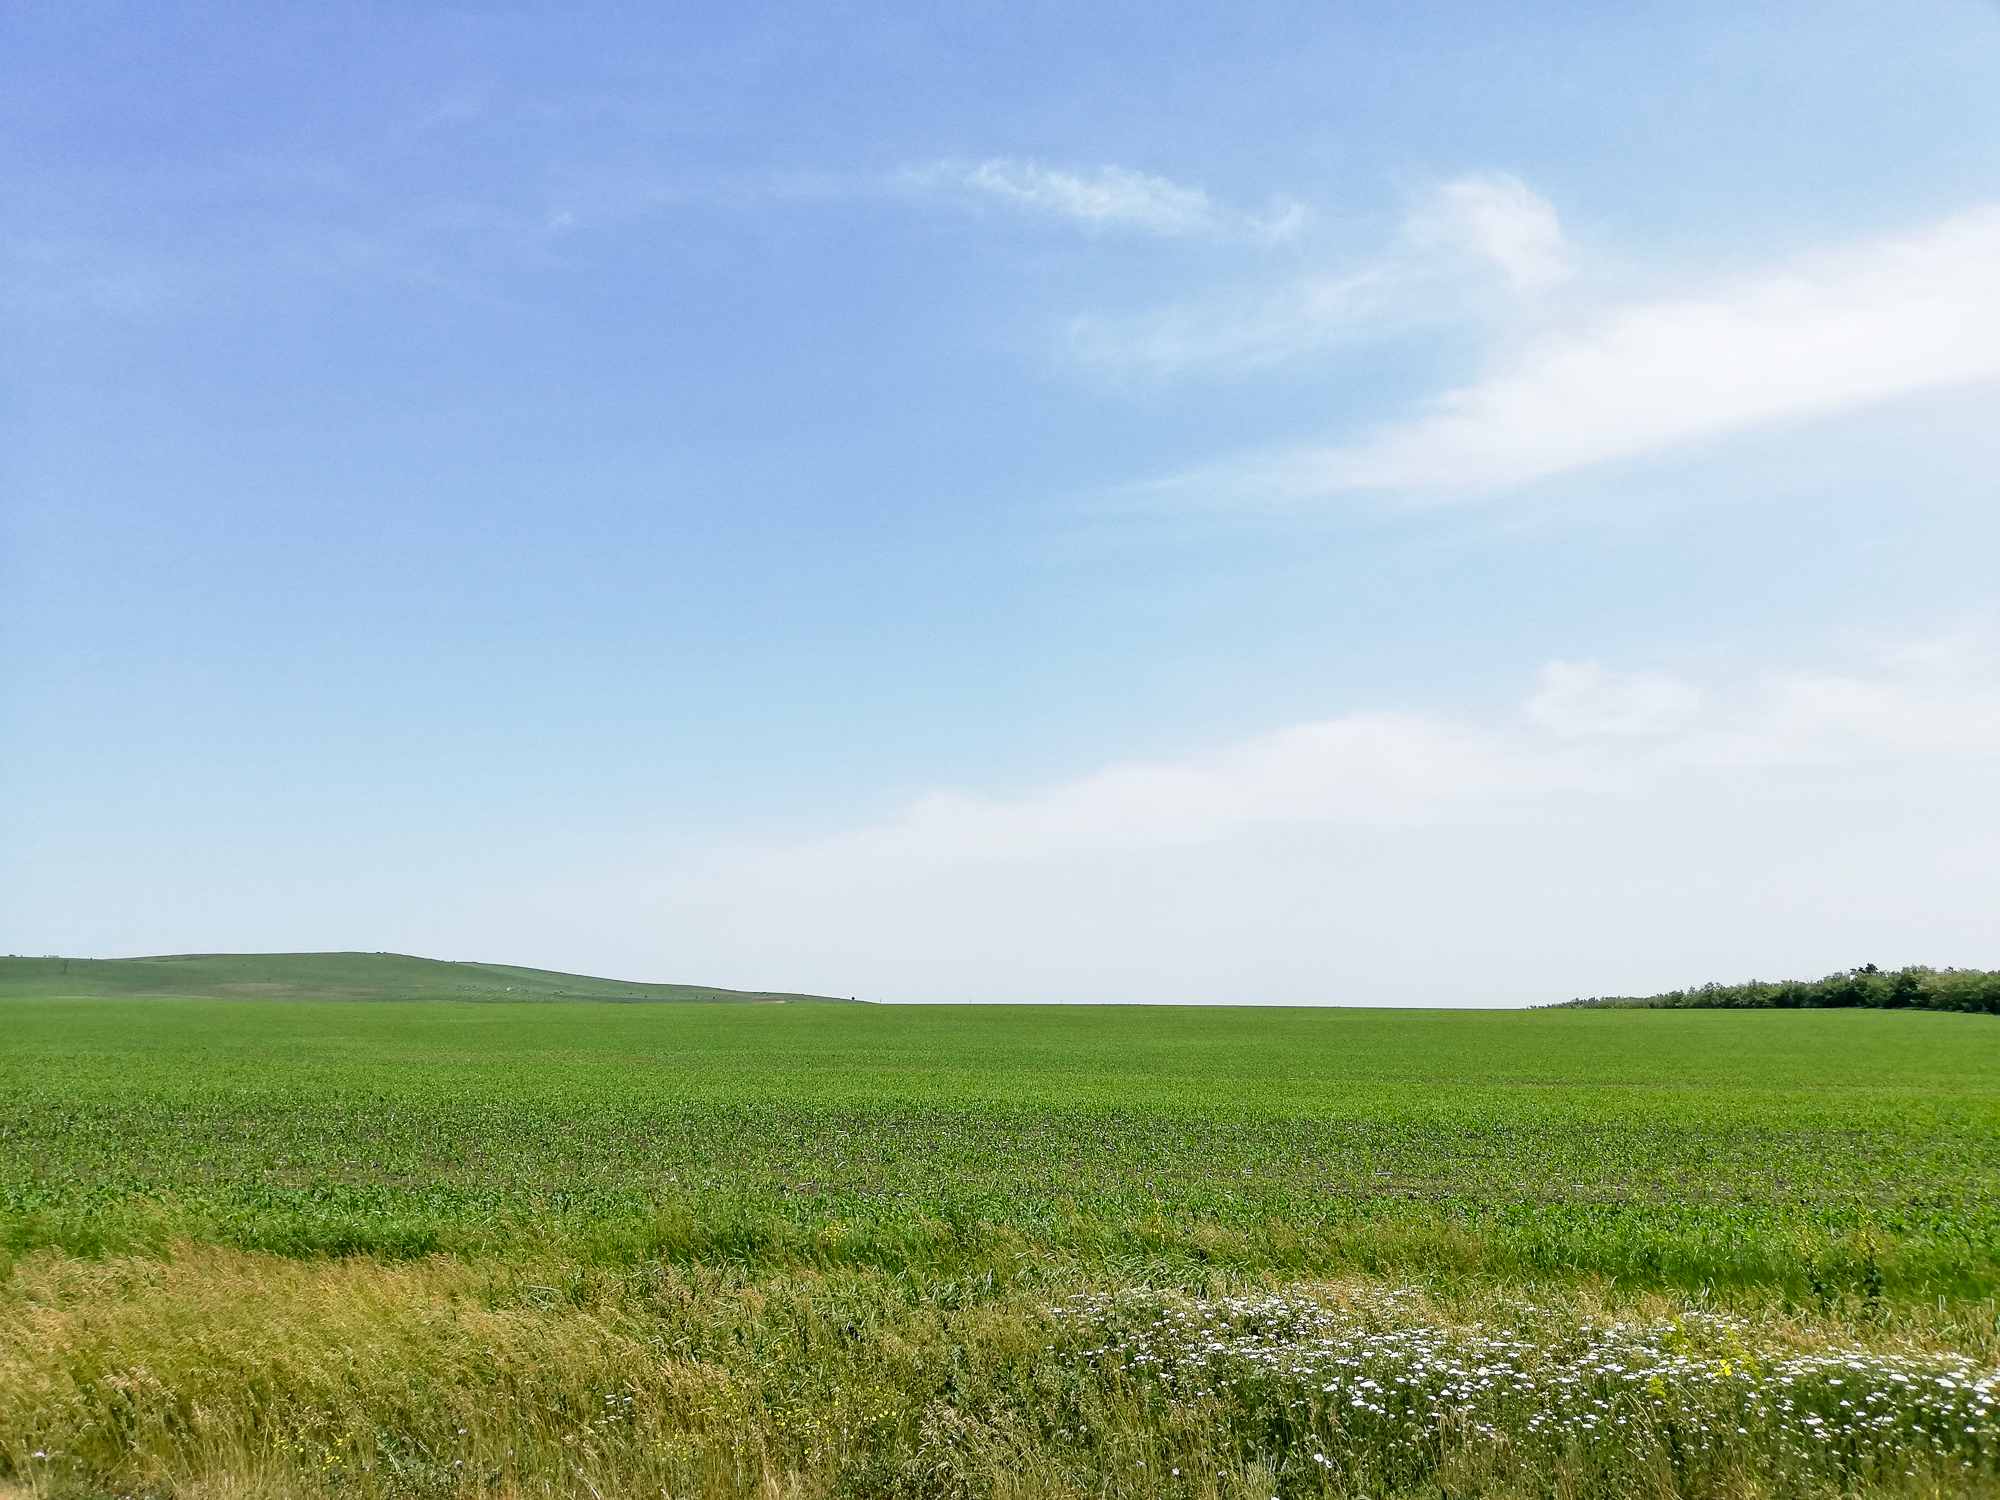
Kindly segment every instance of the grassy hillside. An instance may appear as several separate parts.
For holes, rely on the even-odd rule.
[[[396,954],[342,953],[168,955],[122,959],[0,957],[0,998],[297,998],[393,1001],[430,1000],[489,1001],[587,1000],[591,1001],[713,1003],[825,1001],[841,998],[790,993],[738,991],[709,986],[643,983],[476,962],[449,962]]]

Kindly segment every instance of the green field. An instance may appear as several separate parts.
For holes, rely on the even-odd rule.
[[[2000,1274],[2000,1026],[1983,1016],[1877,1011],[1466,1011],[383,1003],[355,1000],[16,998],[0,1001],[0,1242],[11,1262],[0,1361],[0,1464],[47,1493],[266,1493],[371,1493],[1228,1494],[1707,1494],[1994,1493],[1991,1422],[1974,1412],[1953,1436],[1789,1458],[1773,1415],[1715,1442],[1659,1428],[1659,1402],[1719,1401],[1721,1385],[1794,1358],[1964,1360],[1991,1369]],[[1390,1336],[1460,1340],[1518,1324],[1544,1353],[1616,1325],[1700,1366],[1659,1385],[1644,1439],[1614,1444],[1539,1407],[1477,1418],[1471,1396],[1414,1448],[1360,1432],[1329,1384],[1263,1370],[1259,1329],[1287,1326],[1294,1364],[1321,1325]],[[1207,1326],[1199,1368],[1147,1353],[1145,1328]],[[1840,1415],[1840,1376],[1801,1377]],[[273,1326],[305,1352],[288,1364],[268,1351]],[[194,1411],[232,1414],[205,1439]]]

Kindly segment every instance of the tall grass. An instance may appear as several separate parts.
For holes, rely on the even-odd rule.
[[[1752,1418],[1753,1400],[1720,1366],[1799,1369],[1815,1353],[1881,1372],[1944,1371],[1970,1392],[1968,1368],[1991,1369],[1997,1344],[1992,1304],[1865,1309],[1850,1317],[1751,1303],[1727,1319],[1688,1300],[1579,1288],[1532,1297],[1485,1281],[1421,1289],[1365,1279],[1300,1284],[1212,1273],[1203,1284],[1149,1290],[1026,1257],[1010,1274],[969,1280],[837,1267],[766,1272],[648,1264],[618,1270],[575,1260],[296,1260],[182,1242],[163,1255],[85,1261],[50,1249],[18,1260],[0,1292],[0,1471],[35,1495],[298,1497],[455,1496],[1177,1496],[1269,1500],[1274,1496],[1800,1496],[1994,1493],[1993,1422],[1943,1445],[1906,1399],[1866,1448],[1836,1444],[1811,1465],[1787,1447],[1803,1428]],[[1357,1417],[1341,1340],[1419,1339],[1447,1365],[1492,1371],[1499,1343],[1519,1351],[1503,1400],[1450,1383],[1414,1421]],[[1646,1388],[1577,1364],[1578,1330],[1676,1328],[1672,1431],[1715,1433],[1707,1447],[1622,1418],[1665,1409]],[[1786,1391],[1839,1414],[1840,1376],[1821,1371]],[[1577,1422],[1603,1391],[1604,1426]]]

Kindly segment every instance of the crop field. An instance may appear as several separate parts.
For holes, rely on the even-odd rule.
[[[1556,1010],[1542,1012],[549,1004],[11,997],[0,1002],[0,1482],[48,1496],[171,1495],[1427,1496],[1998,1494],[2000,1022],[1940,1012]]]

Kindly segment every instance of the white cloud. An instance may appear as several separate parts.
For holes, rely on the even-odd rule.
[[[1515,293],[1526,296],[1540,293],[1568,279],[1572,272],[1570,249],[1554,207],[1511,175],[1501,174],[1455,181],[1440,189],[1433,204],[1414,215],[1406,233],[1415,244],[1427,247],[1461,247],[1496,264],[1506,274]]]
[[[1552,662],[1543,669],[1539,690],[1526,702],[1528,720],[1560,740],[1607,734],[1629,736],[1660,733],[1687,723],[1700,708],[1701,694],[1692,684],[1658,674],[1621,674],[1608,671],[1595,662]]]
[[[993,159],[968,167],[940,167],[919,175],[925,182],[949,182],[990,195],[1013,206],[1080,221],[1087,226],[1135,228],[1169,236],[1213,229],[1219,217],[1204,192],[1160,177],[1110,165],[1085,174],[1054,169],[1027,162]]]
[[[1357,712],[1191,756],[1132,762],[1012,797],[932,796],[875,828],[779,850],[689,848],[651,869],[534,880],[502,919],[486,897],[466,920],[489,924],[461,946],[502,953],[522,921],[592,959],[544,963],[887,999],[1503,1006],[1759,975],[1812,974],[1859,962],[1994,965],[1993,870],[2000,857],[2000,664],[1964,643],[1871,655],[1849,670],[1764,675],[1623,673],[1593,662],[1550,662],[1513,712],[1459,717]]]
[[[1444,185],[1412,211],[1394,242],[1372,263],[1304,275],[1219,296],[1196,298],[1136,315],[1087,314],[1074,319],[1069,330],[1070,354],[1091,367],[1167,374],[1257,367],[1368,336],[1495,311],[1494,271],[1506,287],[1500,310],[1506,312],[1551,290],[1571,276],[1571,254],[1555,209],[1515,179],[1504,175],[1470,178]]]
[[[1261,482],[1296,494],[1359,489],[1484,491],[1773,421],[1814,416],[1936,386],[2000,375],[2000,206],[1988,206],[1904,237],[1813,257],[1774,274],[1734,281],[1698,295],[1601,308],[1578,323],[1528,339],[1485,378],[1440,400],[1432,414],[1356,448],[1316,453],[1261,468]]]
[[[1228,300],[1184,303],[1134,316],[1083,315],[1073,320],[1068,331],[1069,353],[1082,364],[1099,369],[1172,375],[1197,370],[1237,370],[1270,364],[1356,336],[1401,301],[1392,271],[1373,267],[1347,276],[1300,279],[1274,291],[1262,291]]]
[[[1070,220],[1092,230],[1127,229],[1165,236],[1213,235],[1275,239],[1293,235],[1305,221],[1305,210],[1297,203],[1279,202],[1265,215],[1248,214],[1214,204],[1202,189],[1110,164],[1090,171],[1071,171],[997,157],[977,164],[947,163],[903,173],[903,182],[923,189],[968,192],[1021,209]]]
[[[1704,728],[1677,748],[1676,759],[1690,765],[1807,765],[1863,759],[1886,760],[1993,755],[2000,750],[2000,687],[1951,667],[1932,667],[1873,675],[1801,674],[1768,677],[1762,682],[1758,712]]]
[[[1213,843],[1258,828],[1309,825],[1391,825],[1425,821],[1457,803],[1486,802],[1523,791],[1541,769],[1518,758],[1504,741],[1470,728],[1410,715],[1360,711],[1331,721],[1294,726],[1181,762],[1128,762],[1009,801],[933,793],[910,807],[890,825],[788,853],[780,859],[810,865],[853,859],[952,864],[1018,860],[1136,848]]]
[[[1126,763],[1007,800],[938,792],[910,806],[890,824],[770,856],[770,867],[794,872],[859,867],[939,867],[1060,860],[1089,855],[1222,843],[1263,829],[1413,826],[1520,801],[1630,790],[1664,778],[1735,768],[2000,755],[2000,689],[1983,670],[1949,659],[1890,661],[1871,674],[1774,674],[1722,693],[1661,673],[1615,673],[1596,663],[1550,662],[1517,719],[1495,725],[1370,710],[1291,727],[1185,760]]]

